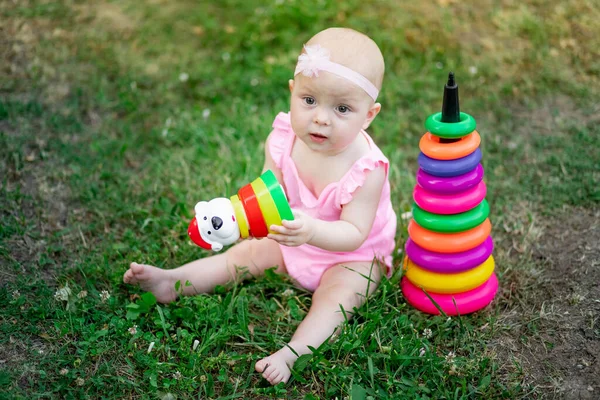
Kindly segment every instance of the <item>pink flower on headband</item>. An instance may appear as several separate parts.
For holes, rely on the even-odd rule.
[[[310,78],[315,77],[319,77],[319,71],[325,71],[331,73],[346,79],[361,88],[375,101],[377,98],[379,91],[371,81],[359,73],[343,65],[330,61],[330,53],[328,49],[322,47],[318,44],[310,46],[304,46],[305,52],[300,55],[294,73],[294,77],[301,73],[305,76]]]
[[[311,46],[304,46],[305,52],[298,57],[298,63],[295,71],[301,72],[305,77],[318,77],[320,68],[323,64],[321,63],[329,61],[330,57],[330,53],[328,49],[322,47],[318,44]]]

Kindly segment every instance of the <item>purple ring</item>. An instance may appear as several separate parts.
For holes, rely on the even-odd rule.
[[[478,164],[474,169],[462,175],[450,177],[442,177],[429,174],[420,168],[417,172],[416,176],[417,184],[426,190],[442,194],[446,194],[460,192],[468,189],[478,184],[484,178],[484,170],[481,164]]]
[[[419,246],[408,237],[405,247],[405,250],[408,257],[418,266],[431,271],[445,273],[455,273],[467,270],[475,267],[481,264],[488,259],[494,248],[492,237],[488,235],[488,238],[481,244],[467,251],[456,253],[438,253],[427,250]]]
[[[481,150],[478,147],[476,150],[467,156],[451,160],[439,160],[431,158],[421,152],[418,157],[418,164],[424,171],[432,175],[446,177],[451,177],[465,174],[475,168],[481,160],[482,156]]]

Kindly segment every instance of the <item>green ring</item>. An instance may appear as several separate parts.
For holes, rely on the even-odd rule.
[[[412,211],[415,222],[420,226],[431,231],[445,233],[452,233],[465,231],[473,228],[484,222],[489,215],[490,209],[489,205],[486,199],[482,199],[484,200],[471,210],[461,213],[444,215],[431,213],[424,210],[414,203]]]
[[[282,188],[274,174],[271,170],[266,170],[260,177],[267,187],[274,201],[280,216],[282,220],[294,220],[294,217],[288,201]]]
[[[425,128],[432,134],[439,137],[451,139],[457,139],[468,135],[476,129],[476,121],[472,116],[466,113],[460,112],[460,122],[451,123],[441,122],[441,117],[442,113],[438,112],[429,116],[425,122]]]

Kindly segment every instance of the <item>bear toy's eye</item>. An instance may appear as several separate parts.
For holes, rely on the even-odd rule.
[[[211,231],[206,232],[209,234],[207,235],[211,235]]]
[[[205,215],[203,219],[206,220],[207,220],[207,217]]]

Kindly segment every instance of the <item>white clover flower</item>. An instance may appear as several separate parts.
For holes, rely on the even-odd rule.
[[[431,338],[433,335],[433,333],[431,329],[427,328],[426,327],[423,331],[423,336],[426,338]]]
[[[17,299],[22,295],[20,294],[19,290],[14,290],[12,293],[12,298],[16,300]]]
[[[256,78],[252,78],[250,82],[251,86],[257,86],[259,84],[259,80]]]
[[[177,380],[181,379],[182,375],[180,372],[181,371],[177,371],[173,374],[173,378]]]
[[[211,112],[211,110],[207,108],[208,109],[204,109],[202,113],[202,117],[206,120],[210,116]]]
[[[131,335],[135,335],[137,332],[137,325],[134,325],[128,329],[128,331]]]
[[[106,302],[111,296],[109,292],[107,290],[103,290],[100,294],[100,298],[102,302]]]
[[[65,285],[65,286],[59,289],[55,292],[54,297],[56,300],[63,301],[68,301],[69,297],[71,294],[71,290],[68,285]]]
[[[179,81],[182,82],[187,82],[189,78],[189,75],[186,73],[184,72],[179,75]]]
[[[419,356],[419,357],[423,357],[424,356],[426,351],[424,347],[422,347],[421,349],[420,347]]]
[[[445,356],[445,361],[450,364],[454,363],[454,362],[455,356],[456,358],[455,352],[451,351]]]
[[[89,293],[85,290],[81,290],[83,291],[80,291],[77,295],[78,298],[81,299],[86,298],[88,294]]]
[[[477,67],[475,66],[470,66],[468,70],[471,75],[475,75],[478,71]]]
[[[83,378],[79,377],[78,377],[75,382],[78,386],[83,386],[85,382]]]
[[[69,370],[65,368],[62,368],[59,372],[60,375],[64,375],[63,376],[68,374]]]
[[[294,295],[295,293],[293,289],[289,288],[282,293],[283,298],[284,297],[289,297]]]
[[[442,62],[437,62],[435,65],[437,69],[442,69],[444,66]]]

